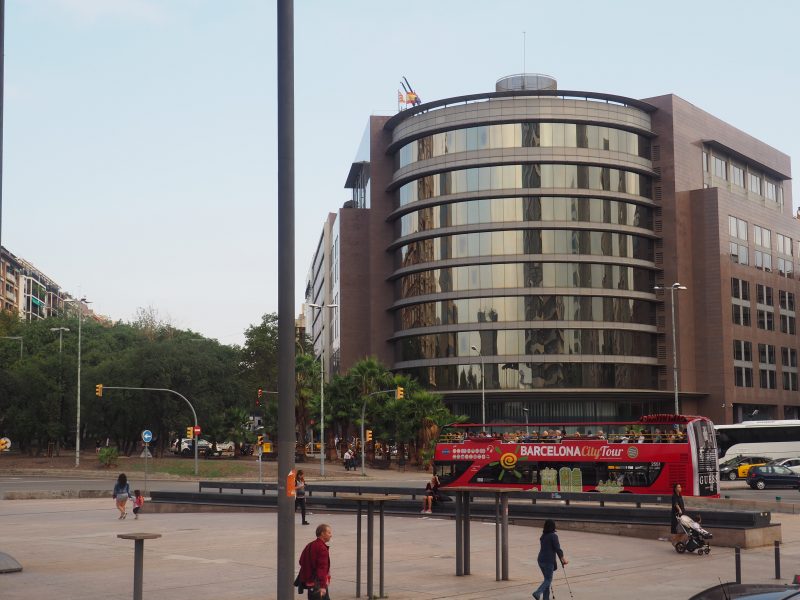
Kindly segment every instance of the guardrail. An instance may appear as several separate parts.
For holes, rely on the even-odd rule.
[[[610,494],[592,493],[554,493],[529,491],[516,493],[509,502],[509,517],[517,519],[567,518],[573,520],[618,523],[669,524],[671,496],[663,495]],[[200,481],[198,493],[158,492],[151,493],[154,502],[184,502],[196,504],[263,506],[276,506],[277,483],[223,482]],[[416,488],[327,484],[309,484],[305,490],[308,506],[330,510],[355,510],[356,502],[336,497],[338,493],[400,495],[411,499],[391,501],[385,508],[387,514],[418,514],[420,507],[417,497],[426,495],[424,491]],[[771,521],[770,511],[712,510],[705,508],[689,508],[692,515],[700,515],[705,528],[743,529],[769,526]],[[472,493],[471,513],[477,517],[494,516],[494,502],[485,502],[481,500],[495,498],[495,492],[482,492],[478,489]],[[455,515],[454,502],[437,502],[435,513],[444,516]],[[239,490],[240,494],[224,494],[222,490]],[[217,494],[202,493],[204,489],[217,489]],[[260,492],[260,494],[244,494],[245,490]],[[447,488],[441,488],[440,492],[447,493]]]

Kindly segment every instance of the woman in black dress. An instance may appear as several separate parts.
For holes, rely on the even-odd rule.
[[[676,483],[673,487],[673,492],[671,506],[671,540],[673,544],[680,540],[681,534],[678,527],[678,520],[685,512],[684,499],[682,495],[682,489],[680,484]]]

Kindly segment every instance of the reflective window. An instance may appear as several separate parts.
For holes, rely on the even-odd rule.
[[[591,231],[546,230],[517,230],[474,233],[444,236],[416,241],[401,247],[396,252],[396,268],[445,259],[526,254],[566,254],[623,257],[653,261],[653,243],[651,239],[633,235]]]
[[[401,339],[396,347],[398,351],[397,360],[402,361],[475,355],[471,348],[476,345],[492,356],[547,355],[615,355],[656,357],[656,334],[633,331],[586,329],[541,329],[463,331],[405,337]]]
[[[396,282],[397,292],[401,299],[427,294],[480,289],[523,288],[547,288],[567,285],[571,287],[651,292],[654,284],[653,272],[643,268],[597,263],[563,263],[531,262],[506,264],[502,271],[502,281],[494,281],[495,273],[490,264],[484,270],[476,266],[465,266],[426,270],[404,276]]]
[[[528,295],[524,296],[506,296],[448,300],[421,303],[399,309],[396,313],[395,325],[398,330],[445,325],[492,322],[545,321],[597,321],[654,324],[654,304],[646,301],[617,297]],[[494,265],[492,269],[502,269],[504,275],[508,265]],[[493,270],[493,277],[499,276]]]
[[[438,366],[403,369],[404,373],[416,378],[425,388],[447,390],[480,390],[483,376],[486,389],[596,388],[616,389],[657,389],[657,367],[650,365],[605,363],[529,362],[508,362],[500,363],[471,364]]]
[[[636,195],[646,198],[652,198],[651,181],[648,177],[624,170],[592,166],[568,164],[563,165],[526,163],[519,165],[508,165],[460,170],[425,176],[404,185],[399,189],[399,205],[403,206],[409,203],[450,194],[493,190],[497,189],[540,188],[559,188],[599,190]]]
[[[606,150],[635,155],[644,158],[650,159],[650,142],[648,138],[630,132],[609,127],[569,123],[553,123],[525,122],[513,124],[487,125],[439,133],[416,140],[402,147],[395,155],[395,168],[401,168],[416,161],[459,152],[500,148],[548,147],[574,147]]]
[[[560,221],[610,223],[652,229],[652,208],[627,202],[600,198],[550,197],[527,196],[521,197],[480,199],[424,208],[400,217],[397,233],[398,237],[429,230],[456,226],[489,223],[532,221]]]

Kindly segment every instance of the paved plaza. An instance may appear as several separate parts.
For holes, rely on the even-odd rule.
[[[276,597],[276,513],[215,513],[143,514],[139,520],[118,520],[112,499],[0,500],[0,550],[16,558],[25,569],[20,573],[0,575],[0,597],[4,600],[58,599],[117,600],[132,598],[133,542],[117,539],[119,533],[143,532],[160,533],[163,538],[145,542],[144,596],[150,600],[186,598],[225,600],[267,599]],[[386,517],[386,595],[393,600],[460,598],[466,600],[487,598],[527,600],[540,575],[535,561],[540,530],[522,526],[510,526],[510,582],[495,582],[494,524],[475,522],[472,528],[472,575],[455,577],[454,521],[423,515],[419,517]],[[734,578],[733,549],[714,547],[709,557],[676,554],[667,542],[563,531],[559,537],[571,562],[566,569],[574,598],[598,600],[644,597],[650,600],[686,598],[707,587]],[[313,536],[315,525],[325,521],[333,526],[331,595],[334,600],[355,599],[355,516],[351,514],[311,514],[311,526],[301,526],[297,517],[295,557]],[[782,571],[786,583],[800,570],[800,516],[780,514],[773,517],[783,523]],[[770,581],[775,570],[772,547],[743,551],[743,581]],[[570,598],[563,572],[559,570],[554,581],[557,600]],[[374,586],[377,594],[377,563]]]

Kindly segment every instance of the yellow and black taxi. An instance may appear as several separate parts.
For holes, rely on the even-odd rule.
[[[720,463],[720,479],[728,479],[732,481],[746,478],[747,474],[751,467],[756,466],[760,466],[770,462],[770,458],[758,456],[737,456]]]

